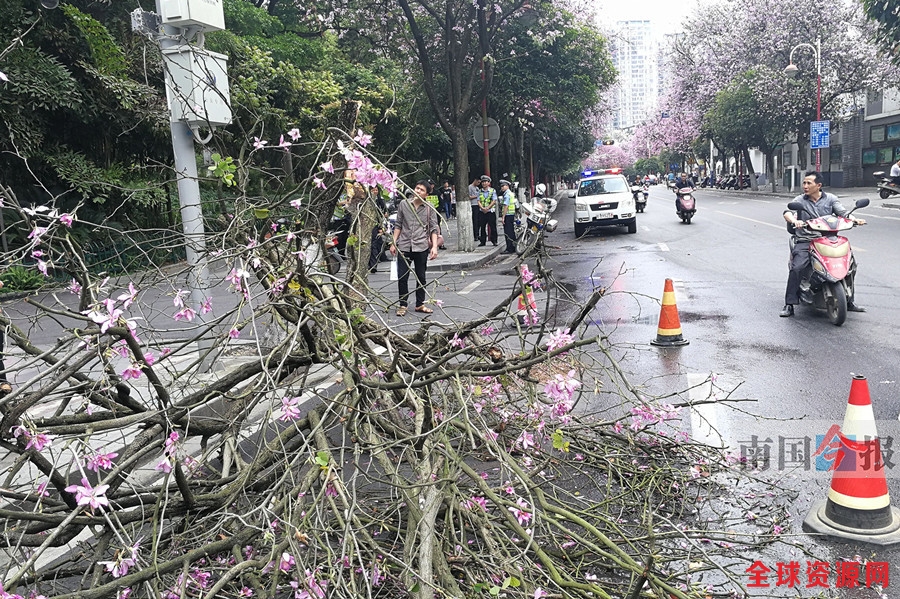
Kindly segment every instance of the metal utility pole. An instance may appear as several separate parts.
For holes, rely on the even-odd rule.
[[[167,97],[169,103],[174,163],[187,259],[190,269],[188,282],[190,307],[195,310],[201,326],[205,323],[200,309],[209,296],[209,273],[194,140],[208,141],[212,134],[204,140],[199,139],[197,130],[227,124],[231,122],[226,66],[227,57],[203,50],[204,32],[224,29],[224,12],[222,0],[156,0],[156,15],[138,9],[132,13],[132,29],[152,36],[159,42],[164,59]],[[214,357],[211,352],[213,341],[203,337],[199,343],[202,373],[210,370]],[[192,37],[196,40],[194,45],[188,42]]]

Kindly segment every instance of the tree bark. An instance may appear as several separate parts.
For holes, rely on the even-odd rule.
[[[758,186],[757,182],[755,169],[754,169],[749,151],[749,149],[745,147],[743,150],[744,158],[747,170],[752,191],[758,191]]]
[[[468,194],[468,185],[474,177],[469,174],[467,137],[464,131],[452,136],[453,149],[455,160],[455,179],[457,203],[457,242],[459,251],[471,252],[475,249],[471,207]]]

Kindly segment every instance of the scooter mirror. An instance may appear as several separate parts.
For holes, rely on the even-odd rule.
[[[858,208],[862,208],[867,206],[870,204],[870,200],[867,198],[861,198],[856,201],[855,207]]]
[[[802,203],[793,201],[787,204],[788,209],[796,211],[804,209]]]

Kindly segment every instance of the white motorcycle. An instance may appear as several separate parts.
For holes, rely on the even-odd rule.
[[[549,217],[557,206],[557,200],[546,197],[536,197],[530,202],[526,202],[521,205],[520,216],[516,221],[516,241],[515,252],[521,256],[534,247],[538,247],[542,241],[544,232],[553,232],[557,227],[558,221]]]

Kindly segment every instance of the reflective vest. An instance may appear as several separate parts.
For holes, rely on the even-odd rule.
[[[492,202],[496,199],[496,195],[493,189],[489,188],[488,190],[480,190],[478,198],[479,204],[482,208],[486,208],[490,206]]]
[[[503,204],[507,207],[506,214],[514,214],[516,210],[517,205],[516,201],[515,196],[509,189],[503,195],[504,199]]]

